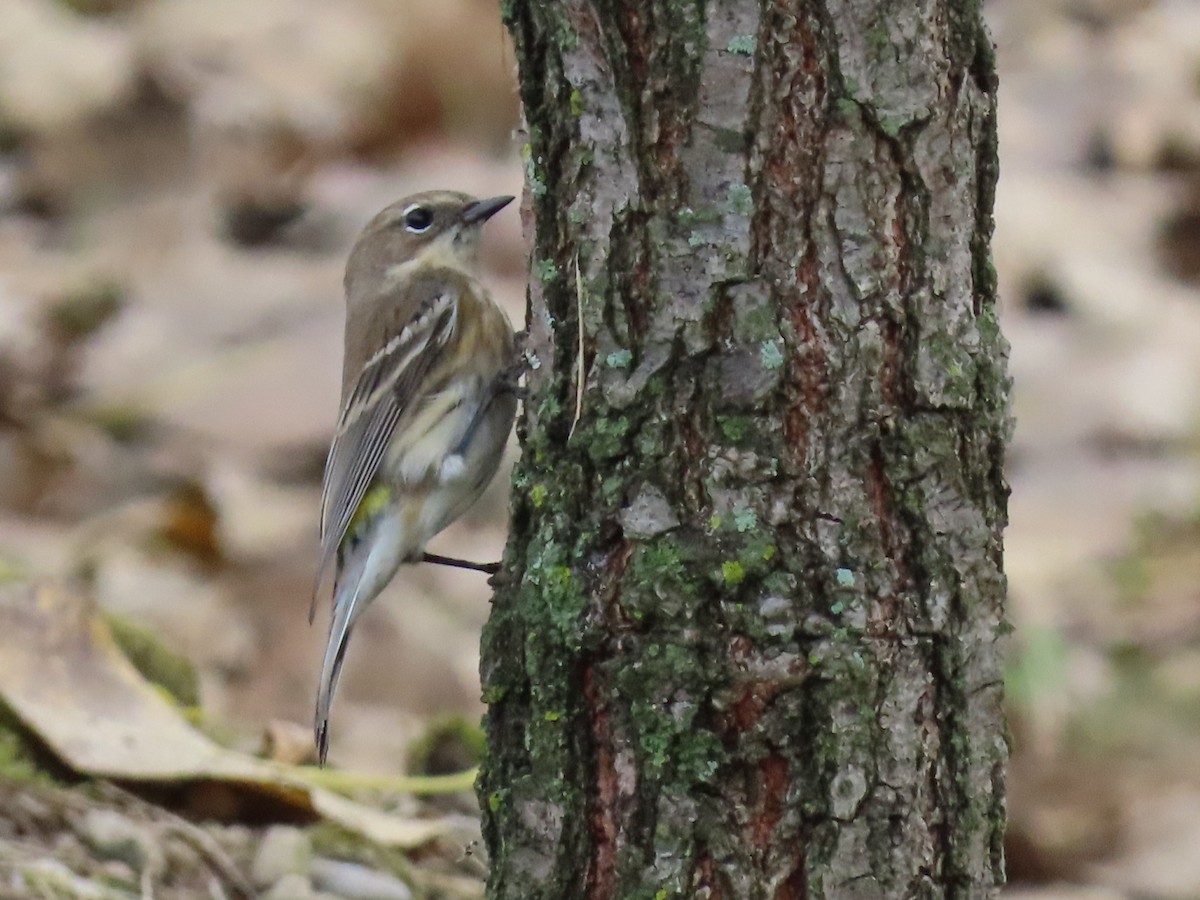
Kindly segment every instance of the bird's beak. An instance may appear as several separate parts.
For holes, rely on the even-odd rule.
[[[462,214],[462,223],[469,226],[484,222],[514,200],[514,196],[499,196],[493,198],[477,200],[466,205]]]

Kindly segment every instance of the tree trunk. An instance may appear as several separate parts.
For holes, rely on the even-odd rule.
[[[1002,880],[1006,743],[1001,704],[1007,385],[989,247],[997,166],[994,61],[977,0],[508,0],[505,16],[516,42],[529,136],[527,197],[537,218],[529,302],[531,366],[509,542],[482,651],[490,756],[480,781],[492,898],[814,898],[991,897]]]

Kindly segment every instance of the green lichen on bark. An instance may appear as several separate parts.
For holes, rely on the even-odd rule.
[[[999,690],[1007,382],[988,246],[995,179],[995,79],[978,6],[941,0],[902,8],[876,0],[736,0],[567,0],[549,5],[523,1],[505,7],[520,59],[538,274],[530,283],[530,397],[521,425],[509,545],[482,647],[489,753],[480,781],[493,898],[769,896],[773,898],[991,896],[1002,878],[1004,737]]]

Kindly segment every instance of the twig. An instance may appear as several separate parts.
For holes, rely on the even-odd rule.
[[[158,825],[166,835],[177,837],[193,848],[232,892],[234,897],[244,900],[253,900],[258,895],[252,884],[214,838],[205,831],[175,813],[144,800],[128,790],[112,782],[100,781],[95,784],[101,795],[148,813],[149,820]]]
[[[252,900],[258,895],[251,883],[212,836],[198,827],[167,811],[166,831],[187,843],[202,856],[209,865],[231,890],[235,897]]]
[[[579,253],[577,248],[575,258],[575,279],[577,306],[577,364],[575,405],[572,423],[568,435],[568,441],[572,435],[576,426],[581,417],[585,384],[585,374],[584,363],[585,347],[583,313],[583,291],[579,263]]]
[[[323,788],[344,794],[357,790],[371,790],[427,796],[456,793],[473,789],[478,772],[476,768],[448,775],[422,776],[386,776],[324,768],[316,766],[298,766],[273,763],[272,768],[276,769],[280,775],[298,780],[311,786]]]

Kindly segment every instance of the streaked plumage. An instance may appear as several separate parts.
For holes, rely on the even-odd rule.
[[[468,508],[494,476],[515,415],[516,397],[508,378],[515,354],[512,325],[473,273],[479,226],[512,198],[477,201],[455,192],[426,192],[389,206],[367,225],[350,254],[345,277],[347,309],[341,414],[326,464],[321,507],[321,557],[318,586],[330,563],[336,561],[333,612],[316,705],[315,734],[321,761],[327,752],[329,710],[350,633],[358,616],[391,579],[400,563],[419,561],[429,540]]]

